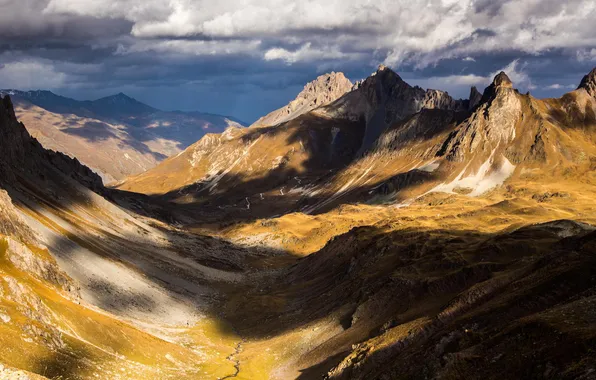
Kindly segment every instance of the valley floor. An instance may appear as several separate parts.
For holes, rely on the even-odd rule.
[[[528,174],[479,198],[438,192],[420,197],[406,207],[391,205],[344,205],[316,216],[297,213],[264,219],[219,222],[212,216],[188,221],[185,208],[165,210],[160,204],[149,204],[132,194],[113,192],[117,207],[90,192],[76,204],[53,203],[33,192],[12,198],[23,221],[40,232],[41,246],[20,248],[7,237],[0,239],[0,348],[1,375],[21,370],[49,378],[70,379],[106,378],[113,379],[247,379],[390,378],[596,378],[596,231],[596,196],[593,173],[580,179],[559,177],[547,182]],[[54,259],[73,281],[74,287],[60,286],[51,270],[31,270]],[[24,248],[36,259],[16,259]]]

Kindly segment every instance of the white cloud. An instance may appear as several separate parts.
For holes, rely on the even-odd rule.
[[[462,60],[466,62],[476,62],[476,60],[472,57],[468,57],[470,56],[463,58]]]
[[[596,62],[596,48],[591,48],[593,49],[582,49],[577,51],[576,56],[578,61],[583,62]]]
[[[263,58],[268,61],[277,60],[282,60],[289,64],[301,61],[314,61],[336,59],[350,59],[356,57],[356,54],[351,54],[343,53],[335,47],[329,47],[313,48],[311,43],[306,43],[298,49],[294,51],[289,51],[282,48],[273,48],[266,51]]]
[[[563,85],[556,83],[544,87],[545,89],[550,90],[570,89],[574,89],[578,86],[576,85],[571,84],[567,85]]]
[[[26,90],[30,89],[49,88],[57,88],[63,86],[67,81],[67,75],[61,72],[56,71],[52,64],[33,61],[24,61],[22,62],[13,62],[0,65],[0,83],[2,88],[14,88]]]
[[[574,50],[589,49],[596,45],[596,30],[593,26],[596,19],[596,3],[592,0],[503,0],[499,1],[451,0],[429,0],[422,2],[407,0],[300,0],[244,0],[241,5],[237,0],[168,0],[51,0],[43,12],[47,15],[71,14],[109,18],[123,18],[133,23],[132,35],[139,38],[170,38],[191,37],[214,38],[215,44],[224,44],[226,39],[261,41],[272,47],[261,54],[266,59],[280,59],[288,63],[324,59],[345,59],[345,55],[356,51],[383,54],[388,65],[397,66],[407,63],[420,67],[425,67],[446,58],[474,59],[474,55],[503,50],[514,50],[531,54],[536,54],[558,48]],[[288,40],[300,48],[296,51],[289,51],[287,45]],[[188,47],[180,45],[182,52]]]

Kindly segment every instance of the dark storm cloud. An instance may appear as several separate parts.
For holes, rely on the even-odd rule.
[[[498,70],[507,69],[518,86],[537,95],[552,96],[565,92],[578,82],[582,75],[596,65],[596,3],[592,0],[553,1],[427,0],[423,1],[379,0],[373,3],[365,0],[305,0],[301,1],[247,0],[240,9],[237,1],[133,0],[0,0],[0,87],[51,88],[63,94],[80,98],[103,96],[123,90],[155,106],[167,109],[192,109],[231,114],[250,121],[291,99],[305,83],[325,71],[344,71],[353,81],[366,77],[380,63],[389,64],[414,85],[445,89],[457,96],[467,96],[471,85],[484,86]]]

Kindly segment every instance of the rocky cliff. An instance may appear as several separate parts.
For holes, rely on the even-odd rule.
[[[29,134],[24,125],[17,120],[10,96],[5,96],[0,103],[0,140],[3,146],[0,152],[0,181],[4,181],[14,185],[17,175],[32,176],[43,179],[48,168],[58,169],[63,174],[74,179],[83,185],[95,191],[102,192],[103,186],[101,178],[87,167],[83,165],[75,158],[71,158],[61,153],[47,150],[42,147],[40,143]]]

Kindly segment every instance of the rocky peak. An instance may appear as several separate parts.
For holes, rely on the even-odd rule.
[[[496,75],[491,84],[485,90],[480,101],[482,103],[489,102],[495,98],[499,92],[508,92],[509,90],[513,90],[513,84],[509,77],[502,71]]]
[[[513,86],[512,82],[505,72],[501,71],[500,73],[496,75],[492,83],[496,88],[504,87],[507,88],[512,88]]]
[[[596,66],[595,68],[591,70],[588,74],[584,76],[578,88],[579,89],[585,89],[591,96],[596,97]]]
[[[419,112],[423,109],[439,109],[457,111],[466,109],[467,102],[453,99],[448,93],[437,90],[425,90],[417,86],[412,86],[406,83],[395,71],[381,64],[372,75],[355,85],[352,91],[323,109],[319,111],[336,118],[345,118],[355,121],[362,120],[365,124],[365,132],[360,154],[370,148],[385,129],[395,123]]]
[[[471,155],[482,156],[483,161],[489,158],[497,147],[508,144],[516,138],[516,126],[522,115],[522,105],[519,97],[514,89],[511,81],[503,71],[495,76],[492,83],[485,90],[481,100],[474,106],[471,114],[448,139],[442,149],[442,153],[446,153],[446,159],[453,161],[462,162],[470,159]],[[470,105],[474,104],[472,99],[477,99],[478,95],[473,87],[470,97]]]
[[[473,110],[480,102],[482,98],[482,94],[479,92],[475,86],[471,87],[468,104],[468,110]]]
[[[302,91],[298,95],[297,97],[286,106],[271,113],[260,119],[252,125],[253,127],[275,125],[289,120],[334,101],[353,89],[353,84],[340,72],[332,72],[320,76],[313,81],[306,84]]]
[[[427,89],[425,95],[421,109],[439,109],[446,110],[459,111],[466,110],[468,103],[464,100],[457,100],[451,97],[447,92],[439,90]]]
[[[326,104],[338,98],[343,95],[351,89],[352,83],[347,79],[343,73],[332,72],[320,76],[310,83],[306,84],[304,88],[294,101],[290,103],[292,106],[299,108],[306,105],[315,107]]]

